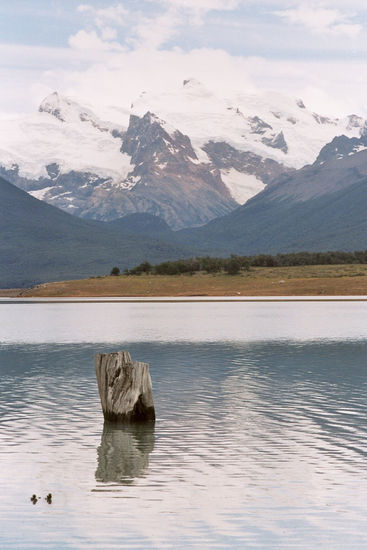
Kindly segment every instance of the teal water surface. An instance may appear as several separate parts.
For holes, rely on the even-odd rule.
[[[367,380],[367,304],[106,304],[0,304],[2,342],[0,349],[0,548],[97,548],[178,548],[301,549],[365,549],[367,545]],[[120,427],[104,425],[93,367],[93,353],[127,348],[135,359],[150,362],[157,416],[156,427]],[[34,506],[29,499],[33,492],[42,497]],[[50,491],[54,497],[51,505],[43,499]]]

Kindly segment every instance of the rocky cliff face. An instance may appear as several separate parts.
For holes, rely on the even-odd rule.
[[[118,182],[109,177],[87,171],[73,170],[63,173],[59,164],[55,162],[46,166],[47,175],[34,180],[21,176],[18,165],[8,169],[0,166],[0,174],[35,197],[81,217],[107,221],[135,212],[146,212],[161,217],[174,229],[203,224],[212,219],[232,210],[238,205],[221,179],[220,172],[212,162],[203,163],[199,161],[193,149],[189,138],[177,130],[170,128],[154,114],[148,112],[143,117],[131,116],[128,128],[119,138],[121,156],[129,160],[129,167]],[[64,124],[66,117],[61,108],[47,102],[44,108]],[[93,121],[94,129],[97,122]],[[108,131],[103,127],[101,131]]]
[[[194,152],[189,138],[177,130],[171,129],[155,115],[148,112],[143,117],[131,116],[128,129],[122,142],[121,151],[131,157],[131,170],[126,179],[127,189],[102,184],[95,190],[87,213],[90,217],[107,220],[135,212],[146,212],[163,218],[171,227],[176,229],[189,226],[200,225],[211,219],[234,209],[237,205],[221,179],[219,170],[211,163],[201,163]],[[103,212],[100,211],[103,203]]]
[[[265,158],[258,154],[253,153],[249,151],[240,151],[225,142],[220,142],[210,141],[203,148],[206,153],[216,167],[223,171],[234,169],[242,174],[253,175],[266,185],[270,183],[273,179],[281,174],[293,170],[270,158]]]
[[[202,227],[189,229],[174,234],[174,238],[187,245],[206,246],[207,250],[220,250],[240,254],[277,253],[282,252],[336,250],[365,250],[367,245],[367,220],[366,215],[367,193],[367,144],[364,132],[360,138],[338,137],[322,149],[317,159],[313,164],[279,176],[265,190],[231,213]]]
[[[169,127],[155,115],[148,112],[142,118],[132,115],[122,146],[122,152],[130,155],[133,169],[129,176],[134,185],[130,190],[128,198],[131,204],[131,211],[144,211],[162,217],[170,226],[175,228],[193,225],[200,225],[217,216],[234,209],[237,205],[221,178],[220,172],[213,162],[203,163],[199,161],[188,137],[179,131]]]

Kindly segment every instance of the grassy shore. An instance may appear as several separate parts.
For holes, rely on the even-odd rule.
[[[10,298],[17,297],[22,290],[23,289],[12,288],[14,289],[0,289],[0,297],[6,297]]]
[[[168,296],[300,296],[367,295],[367,265],[337,265],[325,266],[302,266],[279,268],[253,268],[249,271],[233,276],[222,274],[215,275],[200,273],[193,275],[161,276],[153,275],[127,276],[110,276],[43,284],[21,292],[20,296],[31,297],[145,297]]]

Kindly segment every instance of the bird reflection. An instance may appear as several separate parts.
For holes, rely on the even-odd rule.
[[[126,484],[132,483],[135,477],[141,477],[147,472],[149,465],[149,454],[153,451],[155,438],[154,433],[154,425],[149,424],[143,425],[118,425],[105,422],[102,435],[101,443],[97,450],[98,458],[98,466],[95,475],[97,481],[106,483],[111,482]]]

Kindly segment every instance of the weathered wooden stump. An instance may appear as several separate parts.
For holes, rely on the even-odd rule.
[[[155,413],[151,380],[149,372],[149,364],[140,362],[132,362],[129,352],[124,351],[112,353],[95,355],[95,367],[100,397],[104,416],[107,421],[114,422],[155,422]]]

